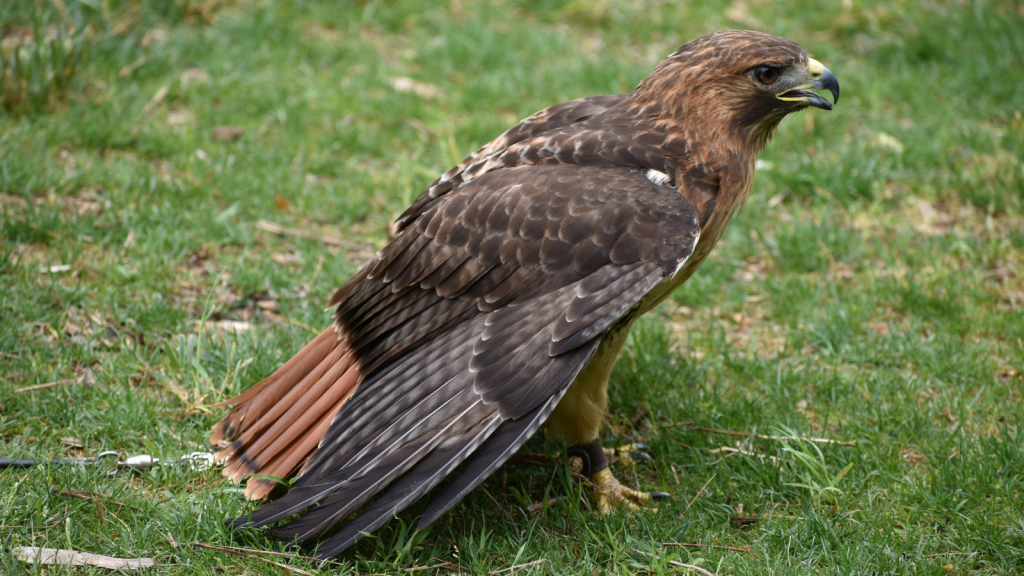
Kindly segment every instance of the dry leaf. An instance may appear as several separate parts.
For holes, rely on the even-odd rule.
[[[189,254],[185,260],[190,268],[204,268],[203,264],[208,260],[212,258],[213,256],[212,252],[206,248],[201,248]]]
[[[295,253],[276,253],[271,255],[271,258],[276,262],[283,265],[294,264],[302,264],[302,259],[300,255]]]
[[[391,79],[391,85],[396,91],[403,92],[411,92],[422,98],[429,100],[434,100],[442,98],[444,93],[441,89],[434,85],[422,82],[403,76],[396,76]]]
[[[99,567],[111,570],[127,570],[136,571],[155,566],[155,561],[151,558],[140,558],[126,559],[68,550],[48,548],[28,547],[16,547],[12,549],[16,557],[24,562],[32,564],[50,564],[82,566],[87,565]]]
[[[633,428],[640,431],[644,427],[644,421],[650,412],[650,409],[645,405],[641,404],[638,405],[630,419],[630,422]]]
[[[317,23],[311,22],[303,25],[302,31],[305,35],[314,37],[320,40],[333,44],[339,44],[345,40],[345,33],[336,27],[332,26],[327,26]]]
[[[876,147],[886,149],[896,153],[902,153],[905,148],[904,144],[894,136],[883,132],[877,132],[873,134],[872,142]]]
[[[126,65],[120,69],[117,76],[120,80],[132,74],[147,61],[147,58],[144,56],[139,58],[130,64]]]
[[[323,234],[318,234],[304,230],[289,228],[276,223],[261,219],[254,224],[255,228],[275,234],[312,239],[317,240],[325,244],[337,246],[348,247],[355,249],[362,247],[344,241],[339,238]]]
[[[915,466],[919,465],[927,461],[927,457],[911,448],[900,450],[900,455],[906,463]]]
[[[212,134],[214,139],[225,141],[231,141],[239,139],[246,133],[246,129],[242,127],[232,126],[217,126],[213,128]]]
[[[52,491],[56,494],[68,497],[72,497],[85,500],[90,500],[94,501],[104,499],[111,498],[112,494],[98,493],[75,489],[71,489],[67,488],[61,489],[53,486]]]
[[[756,30],[763,30],[767,27],[761,22],[749,13],[749,9],[746,3],[742,1],[734,1],[724,14],[727,19],[737,22],[749,29]]]
[[[527,511],[531,513],[535,513],[539,512],[544,508],[545,504],[549,507],[553,506],[557,502],[558,498],[552,498],[545,502],[541,502],[532,504],[527,507]]]
[[[182,85],[187,85],[191,83],[208,83],[211,79],[209,74],[199,68],[192,67],[185,70],[180,74],[179,79]]]
[[[216,328],[223,331],[238,332],[251,330],[252,326],[247,322],[243,322],[228,320],[220,320],[213,323]]]
[[[143,36],[141,43],[144,48],[149,48],[152,44],[165,42],[169,39],[170,35],[168,31],[160,28],[154,28],[148,30]],[[129,26],[131,23],[129,20]]]
[[[83,441],[77,438],[71,437],[66,437],[62,439],[62,443],[65,447],[72,448],[82,449],[86,446]]]
[[[157,91],[151,99],[145,106],[143,110],[143,114],[148,114],[162,102],[169,92],[169,86],[163,86],[157,90]]]

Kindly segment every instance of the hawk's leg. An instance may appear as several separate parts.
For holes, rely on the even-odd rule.
[[[632,510],[666,498],[669,494],[662,492],[642,492],[631,489],[619,483],[610,470],[608,457],[599,437],[590,442],[569,447],[568,453],[574,472],[587,477],[592,484],[599,512],[603,514],[609,513],[613,506],[627,506]]]
[[[563,438],[570,447],[569,456],[580,463],[580,469],[574,471],[589,479],[594,488],[596,499],[600,513],[608,513],[613,506],[627,506],[634,509],[665,497],[666,493],[645,493],[630,489],[619,483],[610,470],[608,457],[601,445],[599,433],[608,404],[607,387],[612,368],[629,332],[630,322],[625,322],[610,330],[603,340],[591,361],[582,369],[548,419],[548,429],[552,436]]]

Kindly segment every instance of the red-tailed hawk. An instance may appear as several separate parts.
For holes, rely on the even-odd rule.
[[[793,41],[757,32],[725,30],[694,40],[667,57],[631,94],[589,97],[553,106],[522,121],[436,180],[397,221],[398,236],[335,292],[336,322],[269,377],[226,404],[236,405],[213,433],[213,441],[234,440],[217,455],[227,463],[223,473],[236,481],[253,474],[298,478],[283,497],[232,523],[238,527],[288,522],[273,533],[303,542],[325,534],[374,498],[374,502],[318,548],[320,557],[336,556],[427,493],[464,464],[427,507],[419,526],[429,525],[497,469],[545,422],[582,461],[602,511],[615,504],[644,505],[652,496],[620,485],[609,470],[598,434],[607,403],[607,379],[633,322],[690,277],[714,246],[730,218],[745,203],[753,178],[756,157],[784,116],[811,106],[831,110],[829,102],[810,89],[828,89],[837,100],[840,89],[834,75]],[[249,478],[247,495],[266,497],[276,484],[264,478]]]

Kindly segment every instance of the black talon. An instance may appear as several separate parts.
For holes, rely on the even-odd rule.
[[[668,499],[670,498],[670,494],[666,492],[651,492],[650,494],[651,500],[656,502]]]

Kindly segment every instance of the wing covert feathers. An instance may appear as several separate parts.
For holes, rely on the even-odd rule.
[[[286,494],[247,516],[229,521],[236,527],[277,525],[274,534],[303,542],[327,534],[359,508],[377,499],[320,547],[321,558],[336,555],[422,497],[465,461],[468,465],[434,498],[420,526],[433,522],[507,460],[546,419],[577,374],[588,363],[608,328],[629,315],[656,286],[672,277],[693,251],[699,232],[697,212],[676,190],[650,182],[639,168],[552,164],[485,170],[431,197],[403,220],[404,232],[335,293],[336,322],[272,375],[230,402],[236,406],[214,430],[214,440],[232,440],[217,456],[226,462],[224,474],[237,481],[254,474],[286,478],[299,474]],[[576,103],[509,136],[525,143],[546,122],[585,123],[584,112],[597,114],[618,101],[604,97]],[[252,498],[266,497],[278,484],[269,479],[251,478],[246,492]]]

